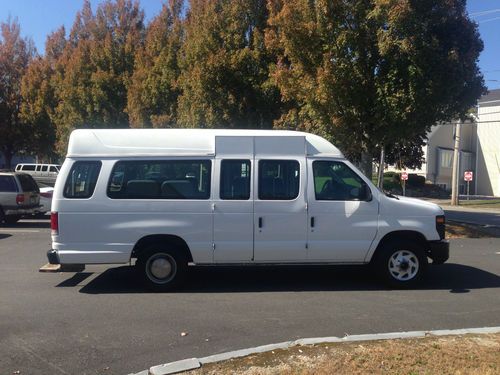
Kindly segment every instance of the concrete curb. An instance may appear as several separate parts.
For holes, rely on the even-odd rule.
[[[178,373],[199,368],[204,364],[213,363],[279,349],[286,349],[296,346],[313,345],[317,344],[368,341],[397,339],[420,338],[431,336],[448,336],[470,334],[485,334],[500,333],[500,327],[484,327],[482,328],[474,328],[447,330],[417,331],[399,332],[372,334],[350,335],[341,338],[335,337],[306,338],[273,344],[264,345],[256,347],[223,353],[200,358],[192,358],[163,364],[151,367],[149,370],[145,370],[138,373],[128,375],[166,375]]]

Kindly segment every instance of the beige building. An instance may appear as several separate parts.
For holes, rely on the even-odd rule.
[[[476,191],[481,195],[487,195],[500,196],[500,89],[489,91],[488,95],[482,97],[478,104],[477,144],[476,148],[478,156],[476,164],[476,177],[475,181]]]
[[[459,194],[466,194],[467,184],[464,180],[464,171],[473,171],[474,178],[469,187],[471,194],[490,196],[500,196],[500,89],[491,91],[479,100],[477,115],[474,120],[463,123],[461,127],[461,143],[459,163]],[[447,190],[451,190],[451,182],[453,159],[453,152],[456,122],[434,125],[429,133],[427,145],[423,149],[425,161],[419,170],[408,170],[409,173],[415,173],[425,176],[427,181],[439,185]]]

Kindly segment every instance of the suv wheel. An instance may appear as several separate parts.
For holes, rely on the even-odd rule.
[[[427,257],[423,248],[415,243],[409,243],[402,241],[389,241],[381,248],[373,264],[376,272],[382,280],[386,282],[391,287],[400,289],[413,287],[420,282],[426,270],[428,264]]]
[[[158,292],[175,290],[184,280],[186,276],[188,263],[187,258],[183,253],[177,249],[158,244],[150,246],[142,251],[139,256],[135,265],[140,276],[147,287],[152,290]]]

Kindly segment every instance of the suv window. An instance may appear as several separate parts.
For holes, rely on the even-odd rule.
[[[250,160],[223,160],[221,163],[220,190],[220,198],[226,200],[248,200],[250,197]]]
[[[13,176],[3,175],[4,176],[0,176],[0,192],[17,192],[17,185],[15,180]]]
[[[347,165],[342,162],[334,161],[313,161],[313,170],[315,193],[316,200],[347,201],[357,201],[369,199],[369,188],[365,182],[352,170]]]
[[[300,173],[300,165],[298,161],[294,160],[259,160],[259,171],[258,194],[260,200],[291,200],[296,199],[299,193]]]
[[[107,190],[108,197],[115,199],[210,199],[211,160],[154,160],[152,161],[120,161],[116,163],[111,174]]]
[[[18,174],[17,177],[21,185],[22,189],[24,192],[31,191],[39,192],[39,190],[38,186],[34,180],[30,175],[24,174]]]
[[[101,166],[101,161],[76,161],[72,166],[66,181],[63,193],[64,197],[69,198],[87,198],[91,197],[94,191],[100,170]]]

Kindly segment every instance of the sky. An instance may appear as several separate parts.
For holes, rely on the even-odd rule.
[[[82,8],[83,0],[0,0],[0,21],[6,21],[8,17],[17,18],[21,26],[22,35],[32,37],[39,53],[43,53],[46,36],[61,26],[65,25],[67,33],[71,28],[77,11]],[[470,15],[479,25],[479,29],[484,45],[484,49],[480,57],[479,64],[484,76],[486,85],[490,89],[500,89],[500,0],[468,0],[467,7]],[[162,0],[141,0],[140,4],[144,11],[147,22],[161,11]],[[102,0],[91,0],[92,9],[95,10]]]

